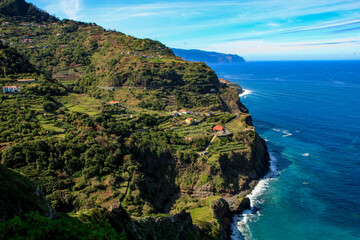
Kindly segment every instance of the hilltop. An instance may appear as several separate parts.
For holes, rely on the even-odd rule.
[[[79,85],[109,87],[133,86],[138,87],[150,87],[194,85],[205,84],[219,84],[215,72],[204,64],[187,62],[175,56],[171,50],[159,42],[148,39],[137,39],[119,32],[104,29],[93,23],[83,23],[70,20],[56,21],[45,21],[39,22],[29,21],[28,15],[14,17],[12,13],[7,6],[24,2],[19,0],[15,1],[8,0],[6,7],[0,4],[0,11],[2,19],[2,30],[1,39],[14,47],[20,52],[29,58],[31,62],[43,71],[54,74],[75,73],[80,76]],[[44,14],[40,11],[36,15]]]
[[[28,239],[37,222],[43,222],[41,236],[64,229],[59,235],[65,238],[78,236],[106,239],[223,239],[229,236],[228,222],[232,212],[240,211],[244,196],[268,170],[268,155],[265,143],[256,133],[247,110],[241,103],[238,96],[239,88],[219,82],[215,72],[203,63],[188,62],[174,55],[171,50],[159,42],[148,39],[138,39],[118,32],[105,30],[93,23],[84,23],[68,20],[32,20],[31,14],[11,15],[0,7],[2,35],[1,69],[5,69],[0,77],[1,85],[20,85],[20,92],[0,94],[0,138],[1,164],[9,170],[16,171],[39,186],[48,202],[57,213],[58,220],[50,220],[36,213],[29,213],[0,224],[9,236],[23,236]],[[25,1],[10,0],[5,3],[21,10]],[[9,226],[14,222],[24,227],[11,233]],[[37,10],[34,17],[46,13]],[[231,206],[223,198],[234,200]],[[24,83],[23,78],[32,80]],[[227,212],[226,216],[219,213]]]
[[[50,15],[44,11],[43,11],[32,4],[30,4],[22,0],[0,0],[0,14],[11,18],[11,20],[15,20],[17,19],[21,20],[41,22],[45,21],[50,22],[55,22],[59,20],[55,17]]]

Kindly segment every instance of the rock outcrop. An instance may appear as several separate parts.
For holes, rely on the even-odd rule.
[[[230,239],[231,231],[231,225],[233,213],[231,211],[228,203],[225,199],[221,198],[211,202],[211,208],[213,209],[215,220],[216,218],[220,225],[220,229],[224,236],[225,236],[229,239]]]
[[[201,239],[201,231],[192,223],[192,219],[189,213],[184,211],[184,210],[177,214],[171,215],[163,214],[165,215],[157,215],[140,218],[131,218],[130,216],[121,205],[119,202],[112,205],[109,209],[101,208],[95,208],[84,214],[80,215],[79,220],[85,223],[93,221],[98,222],[104,222],[109,223],[114,230],[120,235],[125,235],[127,239],[140,240],[155,240],[170,239],[174,240],[191,239]]]
[[[192,239],[200,239],[200,233],[198,229],[193,225],[192,220],[189,212],[182,211],[178,214],[172,215],[161,215],[152,217],[148,217],[136,219],[136,222],[139,227],[141,234],[141,239],[152,240],[173,239],[171,240]]]
[[[228,111],[232,113],[248,113],[248,109],[241,103],[239,96],[239,89],[232,87],[233,88],[229,88],[229,90],[225,92],[220,94],[220,97],[223,102],[223,104],[225,104]]]
[[[235,201],[233,206],[232,208],[232,212],[237,214],[241,214],[244,210],[247,210],[251,208],[251,203],[249,198],[245,197],[238,197]]]

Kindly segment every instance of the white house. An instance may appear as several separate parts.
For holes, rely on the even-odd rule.
[[[178,112],[181,114],[179,115],[185,114],[189,114],[190,112],[184,109],[180,109]]]
[[[21,88],[21,86],[3,86],[3,92],[6,93],[11,93],[20,92]]]

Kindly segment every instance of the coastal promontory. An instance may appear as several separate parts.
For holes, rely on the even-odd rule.
[[[202,62],[209,63],[238,63],[245,62],[244,58],[238,55],[234,54],[219,53],[217,52],[206,51],[195,49],[186,50],[184,49],[172,48],[173,51],[175,55],[180,57],[188,61]]]

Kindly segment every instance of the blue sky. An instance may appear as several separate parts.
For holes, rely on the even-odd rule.
[[[360,0],[240,0],[216,1],[212,0],[182,1],[123,0],[119,1],[103,0],[28,0],[37,6],[60,18],[66,18],[89,22],[94,22],[107,29],[112,29],[141,38],[149,38],[158,40],[170,47],[189,49],[198,49],[239,54],[249,61],[260,60],[283,60],[360,59]]]

